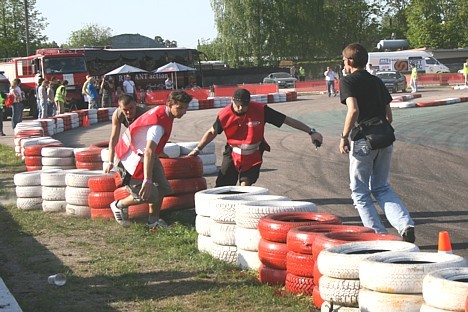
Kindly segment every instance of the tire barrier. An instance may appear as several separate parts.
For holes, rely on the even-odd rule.
[[[215,144],[214,142],[211,142],[205,146],[198,156],[202,160],[203,168],[203,175],[209,175],[217,173],[216,161]],[[198,146],[198,142],[178,142],[179,150],[180,155],[183,156],[188,155],[194,148]]]
[[[286,270],[281,270],[268,267],[262,264],[260,264],[260,266],[258,270],[258,279],[261,283],[270,284],[275,284],[284,285],[286,280],[286,276],[287,274]]]
[[[75,153],[76,167],[77,169],[96,170],[102,170],[101,149],[97,148],[87,148],[85,149],[75,149]]]
[[[203,176],[203,165],[201,159],[198,157],[181,157],[177,158],[160,158],[162,164],[166,175],[167,180],[168,179],[196,178]]]
[[[91,209],[89,205],[88,197],[91,192],[91,189],[89,189],[88,184],[89,180],[94,177],[98,177],[104,175],[101,171],[73,170],[66,173],[65,179],[66,187],[65,192],[66,204],[66,214],[74,216],[91,218]]]
[[[28,172],[18,173],[14,175],[14,183],[16,186],[17,204],[17,208],[21,210],[42,210],[41,178],[41,171],[34,171]]]
[[[149,212],[149,208],[148,204],[144,203],[144,204],[135,205],[131,206],[128,207],[128,214],[130,219],[148,217]],[[126,186],[123,186],[116,188],[113,193],[114,195],[114,200],[121,200],[127,197],[131,194],[128,190]]]
[[[297,276],[293,274],[287,272],[285,284],[286,286],[286,291],[292,294],[302,294],[310,296],[312,296],[314,287],[313,279],[312,278]]]

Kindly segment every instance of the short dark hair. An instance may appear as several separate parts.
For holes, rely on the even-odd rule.
[[[366,65],[368,61],[368,52],[365,47],[358,43],[352,43],[345,47],[342,53],[344,57],[348,59],[351,63],[351,66],[355,68],[365,68]]]
[[[193,97],[184,91],[178,90],[177,91],[173,91],[169,94],[168,99],[168,103],[173,104],[180,103],[187,104],[191,101]]]
[[[63,85],[68,85],[68,80],[64,80],[63,83]]]
[[[134,102],[134,98],[131,96],[127,94],[124,94],[119,96],[118,101],[119,105],[121,103],[125,106],[129,105],[130,103]]]

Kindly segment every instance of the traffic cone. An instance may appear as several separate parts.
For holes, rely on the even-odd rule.
[[[441,253],[452,254],[452,249],[449,234],[447,231],[440,231],[439,234],[438,249],[438,253]]]
[[[89,127],[90,125],[88,116],[87,114],[83,116],[83,126],[85,127]]]

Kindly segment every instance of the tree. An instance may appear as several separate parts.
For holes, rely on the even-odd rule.
[[[97,24],[88,24],[83,28],[79,30],[73,31],[70,35],[67,41],[67,46],[72,48],[76,48],[88,46],[94,47],[99,46],[106,46],[110,44],[110,38],[112,35],[112,29],[108,27],[100,26]]]
[[[26,43],[25,10],[24,1],[4,0],[0,0],[0,57],[26,56]],[[27,0],[28,6],[29,35],[30,43],[30,51],[33,51],[47,41],[47,37],[41,34],[47,25],[46,21],[35,8],[36,0]]]

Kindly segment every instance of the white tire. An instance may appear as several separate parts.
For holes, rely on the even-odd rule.
[[[259,260],[258,253],[257,251],[251,251],[243,250],[238,248],[237,251],[237,261],[236,263],[238,267],[242,269],[253,270],[257,270],[259,269],[261,265],[261,261]]]
[[[203,165],[203,175],[212,175],[217,173],[218,171],[218,169],[216,165],[214,164],[210,164],[212,165]]]
[[[183,155],[188,155],[197,145],[198,147],[198,142],[178,142],[177,144],[179,145],[180,149],[180,154]],[[201,150],[200,155],[205,154],[211,154],[215,153],[215,143],[212,141],[204,147],[202,151]]]
[[[75,162],[75,159],[72,157],[42,157],[42,165],[45,166],[73,166]]]
[[[388,293],[384,293],[361,288],[359,292],[359,307],[360,311],[367,312],[379,311],[406,312],[419,312],[424,300],[421,294],[410,294]]]
[[[466,299],[468,294],[468,267],[453,267],[431,272],[426,275],[423,280],[423,296],[426,303],[432,307],[454,311],[464,311]]]
[[[216,155],[214,154],[200,154],[197,156],[201,159],[204,166],[207,165],[212,165],[216,164]]]
[[[42,199],[48,201],[64,201],[66,200],[66,196],[65,191],[66,193],[66,187],[58,187],[42,186]]]
[[[421,306],[421,310],[420,308],[419,312],[452,312],[455,310],[450,310],[440,309],[435,307],[429,306],[431,305],[425,304],[423,303]],[[466,310],[458,310],[457,311],[463,312]]]
[[[238,248],[249,251],[258,251],[258,245],[260,241],[261,237],[260,232],[256,229],[249,229],[236,226],[235,235],[235,243]]]
[[[198,215],[197,214],[195,221],[195,228],[197,233],[201,235],[208,236],[210,236],[211,227],[212,219],[209,217]]]
[[[45,201],[45,199],[42,203],[42,210],[45,212],[58,212],[65,211],[67,203],[65,202],[67,201]]]
[[[72,170],[77,168],[73,165],[74,166],[42,166],[42,171],[59,170]]]
[[[358,279],[338,279],[330,277],[323,275],[319,281],[319,287],[320,295],[322,299],[342,305],[354,307],[358,307],[358,297],[359,293],[360,283]]]
[[[210,202],[211,207],[209,208],[211,212],[211,217],[214,221],[224,223],[231,223],[235,224],[236,210],[238,205],[245,203],[249,201],[255,201],[272,200],[283,201],[290,200],[286,197],[277,195],[246,195],[240,198],[236,197],[222,197],[216,200]]]
[[[212,242],[221,245],[235,245],[235,231],[236,225],[234,224],[228,224],[220,223],[212,221],[211,224],[210,231],[210,235],[212,239]]]
[[[337,304],[326,301],[322,303],[320,312],[360,312],[359,308],[352,307],[348,307],[337,305]]]
[[[92,177],[101,176],[106,175],[101,171],[92,171],[82,170],[79,170],[75,171],[67,172],[65,179],[67,187],[68,186],[74,187],[87,188],[88,186],[88,180]]]
[[[416,252],[420,249],[415,245],[411,243],[399,241],[365,241],[361,242],[353,242],[331,247],[331,248],[321,251],[318,257],[317,262],[319,271],[324,275],[331,277],[342,279],[359,279],[359,264],[362,259],[366,258],[371,254],[388,251]]]
[[[180,148],[178,144],[174,143],[166,143],[166,145],[164,147],[164,153],[168,155],[169,158],[176,158],[180,157]]]
[[[224,197],[239,197],[247,195],[253,195],[268,194],[269,190],[265,188],[261,187],[251,186],[224,186],[203,190],[195,193],[195,210],[198,215],[209,216],[211,215],[210,206],[210,201],[213,200]]]
[[[425,275],[431,272],[442,269],[452,267],[462,267],[467,266],[466,260],[462,257],[452,254],[433,253],[425,252],[386,252],[370,256],[362,260],[359,266],[359,276],[362,287],[372,290],[391,293],[408,294],[422,293],[422,282]]]
[[[210,236],[206,236],[199,234],[197,238],[197,246],[199,251],[202,252],[209,253],[211,250],[212,241]]]
[[[73,157],[73,150],[75,149],[68,147],[43,147],[41,151],[41,155],[44,157],[61,157],[59,158],[66,157]]]
[[[33,198],[17,198],[17,208],[21,210],[41,210],[42,208],[42,198],[40,197],[37,197]]]
[[[56,169],[54,170],[44,171],[44,169],[41,173],[41,185],[44,186],[66,186],[65,179],[66,173],[67,172],[61,169]]]
[[[89,188],[85,188],[73,187],[67,186],[65,192],[65,196],[67,204],[70,204],[80,206],[88,206],[88,196],[91,191]]]
[[[236,224],[241,227],[248,228],[257,228],[259,220],[269,214],[283,212],[317,212],[317,206],[311,202],[299,201],[260,201],[256,202],[249,202],[242,204],[237,207],[236,216]]]
[[[16,189],[16,196],[19,198],[25,198],[42,197],[42,187],[40,186],[17,186]]]
[[[14,184],[17,186],[34,186],[41,185],[41,171],[37,170],[37,171],[24,172],[15,174],[14,177]]]
[[[75,205],[67,203],[66,208],[66,215],[81,217],[90,218],[91,216],[91,209],[89,206],[85,206]]]
[[[212,243],[211,247],[211,251],[210,254],[215,258],[223,261],[228,263],[235,264],[237,261],[237,247],[235,246],[229,246]]]
[[[107,148],[105,148],[101,150],[101,155],[100,153],[101,159],[104,162],[109,162],[109,149]]]

